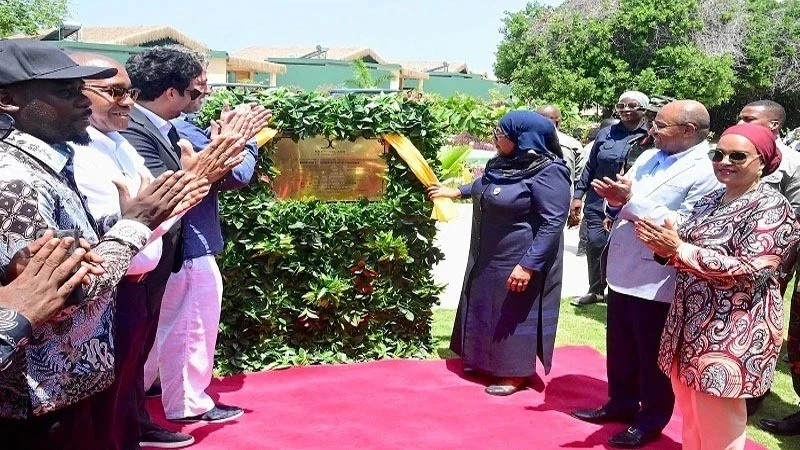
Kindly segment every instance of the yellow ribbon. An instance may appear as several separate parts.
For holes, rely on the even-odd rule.
[[[426,187],[439,184],[437,177],[417,148],[411,142],[407,137],[395,134],[383,135],[383,138],[390,143],[414,174],[423,184]],[[452,200],[448,198],[437,198],[433,200],[434,205],[431,217],[436,220],[446,222],[456,217],[457,213],[455,206]]]
[[[258,132],[255,137],[254,137],[257,143],[258,148],[262,147],[277,135],[279,131],[278,130],[267,127]]]

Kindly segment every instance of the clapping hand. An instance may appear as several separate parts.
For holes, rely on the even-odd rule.
[[[56,234],[51,230],[47,230],[42,236],[24,248],[15,253],[5,270],[5,274],[4,283],[8,283],[19,277],[24,271],[34,256]],[[81,262],[81,266],[87,268],[87,275],[102,275],[105,271],[100,264],[104,263],[104,258],[93,252],[90,243],[81,237],[78,242],[78,248],[82,249],[83,258]],[[66,242],[67,248],[73,246],[74,238],[70,237],[59,238],[61,242]],[[87,285],[90,281],[88,276],[83,279],[83,284]]]
[[[637,236],[645,245],[657,255],[663,258],[670,258],[676,254],[679,246],[682,242],[677,232],[671,219],[666,219],[663,227],[657,224],[649,218],[644,218],[637,221],[635,225]]]
[[[272,116],[272,111],[262,106],[255,103],[239,104],[235,109],[231,110],[228,104],[224,104],[222,113],[217,124],[221,133],[241,134],[247,142],[252,139],[262,130],[267,127],[268,123]]]
[[[247,154],[245,147],[247,141],[242,134],[219,133],[219,124],[212,122],[212,139],[208,146],[200,152],[195,152],[190,143],[182,139],[178,143],[182,151],[181,162],[183,168],[199,177],[207,179],[210,183],[214,183],[226,175],[230,170],[244,161]]]
[[[593,180],[591,184],[597,194],[602,197],[608,202],[609,206],[616,207],[622,206],[629,201],[632,195],[632,180],[621,174],[616,174],[616,181],[606,176],[602,180],[598,179]]]
[[[7,272],[6,280],[8,284],[0,289],[0,306],[14,310],[23,315],[35,327],[41,325],[63,308],[69,295],[85,280],[91,270],[88,265],[84,265],[88,252],[81,246],[69,254],[69,250],[74,243],[74,239],[70,237],[59,239],[54,237],[54,233],[48,229],[44,235],[16,254],[12,260],[12,267],[25,267],[11,278]]]
[[[190,208],[200,202],[210,190],[209,181],[192,173],[184,171],[167,171],[151,182],[146,177],[141,177],[141,187],[136,197],[132,198],[126,186],[122,181],[112,180],[118,189],[120,208],[123,218],[135,220],[144,224],[152,230],[159,226],[165,220]]]

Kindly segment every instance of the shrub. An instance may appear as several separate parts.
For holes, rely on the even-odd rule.
[[[276,201],[270,185],[272,149],[262,149],[256,177],[248,188],[221,196],[221,218],[227,247],[219,259],[225,287],[216,362],[218,371],[223,374],[296,365],[360,361],[390,357],[423,357],[430,349],[431,308],[442,288],[433,282],[432,267],[443,255],[434,245],[435,225],[430,219],[431,206],[421,185],[394,151],[386,154],[388,168],[384,198],[376,202]],[[256,101],[274,111],[273,126],[298,138],[320,135],[342,139],[369,138],[392,132],[407,135],[437,172],[436,153],[445,139],[428,101],[415,101],[399,95],[364,96],[360,95],[330,96],[313,92],[299,93],[286,90],[251,91],[218,91],[207,103],[197,120],[203,124],[218,116],[224,102]]]

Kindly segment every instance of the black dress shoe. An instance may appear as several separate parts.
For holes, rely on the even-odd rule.
[[[609,446],[617,448],[639,448],[657,439],[662,434],[659,432],[645,432],[635,427],[630,427],[630,428],[609,438],[607,442]]]
[[[770,433],[777,435],[785,436],[800,435],[800,411],[799,411],[782,419],[761,419],[759,423],[759,427]]]
[[[596,303],[600,303],[605,301],[604,295],[600,295],[592,293],[589,293],[574,299],[569,303],[574,306],[583,306]]]
[[[633,419],[635,415],[635,412],[619,412],[611,411],[605,407],[594,409],[590,409],[576,410],[571,413],[572,416],[583,421],[591,423],[600,424],[614,422],[630,423]]]

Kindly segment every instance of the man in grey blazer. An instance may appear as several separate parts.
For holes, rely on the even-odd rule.
[[[607,444],[621,448],[638,448],[658,438],[671,417],[674,405],[674,397],[669,379],[658,368],[657,361],[662,330],[674,295],[676,272],[674,268],[656,263],[652,252],[637,239],[633,223],[647,216],[662,224],[667,219],[677,224],[689,216],[696,201],[721,186],[716,179],[708,155],[709,114],[703,105],[695,101],[684,100],[667,104],[657,115],[649,132],[654,138],[656,148],[643,153],[625,176],[612,179],[595,180],[592,185],[598,194],[606,199],[608,215],[615,220],[609,241],[606,275],[609,288],[607,318],[607,334],[609,401],[600,408],[574,411],[572,416],[591,423],[623,422],[632,424],[628,429],[610,438]]]

